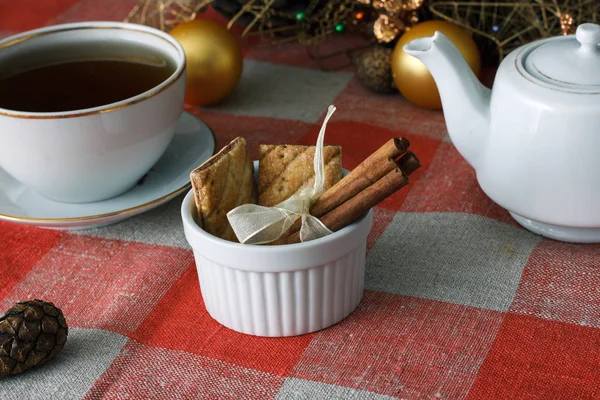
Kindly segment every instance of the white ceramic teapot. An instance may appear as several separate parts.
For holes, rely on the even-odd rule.
[[[497,72],[492,91],[483,86],[472,72],[467,63],[451,41],[442,33],[436,32],[432,37],[417,39],[405,45],[405,52],[420,59],[428,68],[437,83],[449,134],[457,149],[476,171],[478,181],[484,192],[495,202],[509,211],[522,226],[536,233],[559,240],[577,242],[600,242],[600,47],[600,25],[586,23],[579,26],[575,35],[555,37],[530,43],[511,52],[502,62]]]

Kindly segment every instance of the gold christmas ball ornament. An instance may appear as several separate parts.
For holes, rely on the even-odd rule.
[[[391,58],[393,49],[380,46],[377,46],[356,56],[354,60],[357,68],[357,77],[364,86],[373,91],[379,93],[389,93],[397,91],[393,80],[391,68]]]
[[[456,46],[475,74],[479,76],[481,65],[481,60],[478,48],[471,35],[460,27],[449,22],[437,20],[433,20],[416,24],[408,31],[402,35],[396,44],[393,53],[391,62],[393,78],[398,89],[407,100],[420,107],[431,109],[441,109],[441,102],[437,86],[429,71],[421,61],[409,55],[403,51],[404,45],[415,39],[432,36],[437,31],[444,33]]]
[[[186,56],[186,103],[197,106],[208,106],[216,104],[223,100],[235,90],[241,78],[243,67],[243,59],[241,47],[236,37],[223,26],[211,20],[195,19],[178,25],[169,32],[183,46]]]
[[[419,9],[422,5],[424,0],[373,0],[372,5],[374,9],[379,10],[384,9],[389,13],[395,15],[402,11],[413,11]],[[360,2],[364,4],[369,4],[368,0],[366,3]]]

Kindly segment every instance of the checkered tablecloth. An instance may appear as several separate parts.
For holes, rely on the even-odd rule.
[[[218,149],[238,135],[246,137],[255,156],[258,143],[314,144],[326,106],[334,103],[338,109],[329,125],[326,141],[343,146],[343,167],[350,169],[392,136],[406,136],[424,166],[412,176],[412,184],[376,207],[374,226],[369,237],[364,296],[356,311],[334,327],[312,334],[288,338],[258,338],[233,332],[210,319],[203,304],[193,256],[185,239],[179,214],[181,197],[147,213],[109,227],[76,233],[44,230],[6,222],[0,222],[0,310],[5,310],[15,302],[38,297],[53,302],[63,309],[70,327],[68,343],[58,358],[44,367],[0,381],[0,399],[271,399],[600,399],[600,246],[567,244],[541,238],[519,227],[508,214],[482,193],[470,168],[449,142],[442,113],[414,108],[398,95],[374,95],[361,86],[351,72],[322,72],[300,46],[289,45],[284,48],[260,48],[247,51],[243,79],[235,95],[225,103],[212,109],[191,109],[215,131]],[[137,0],[0,0],[0,32],[1,36],[49,24],[87,20],[122,20]]]

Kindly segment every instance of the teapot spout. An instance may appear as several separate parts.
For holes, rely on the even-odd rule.
[[[488,136],[490,124],[490,100],[491,90],[482,85],[452,41],[442,33],[438,31],[433,36],[414,40],[406,44],[403,49],[406,53],[419,59],[428,69],[436,82],[440,95],[448,132],[453,143],[457,149],[470,165],[476,168]]]

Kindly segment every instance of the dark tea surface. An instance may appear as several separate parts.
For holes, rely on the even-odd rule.
[[[173,66],[166,63],[149,63],[118,60],[99,60],[73,61],[44,66],[15,73],[4,77],[0,76],[0,107],[16,111],[37,112],[62,112],[97,107],[124,100],[149,90],[167,79],[174,71]]]

